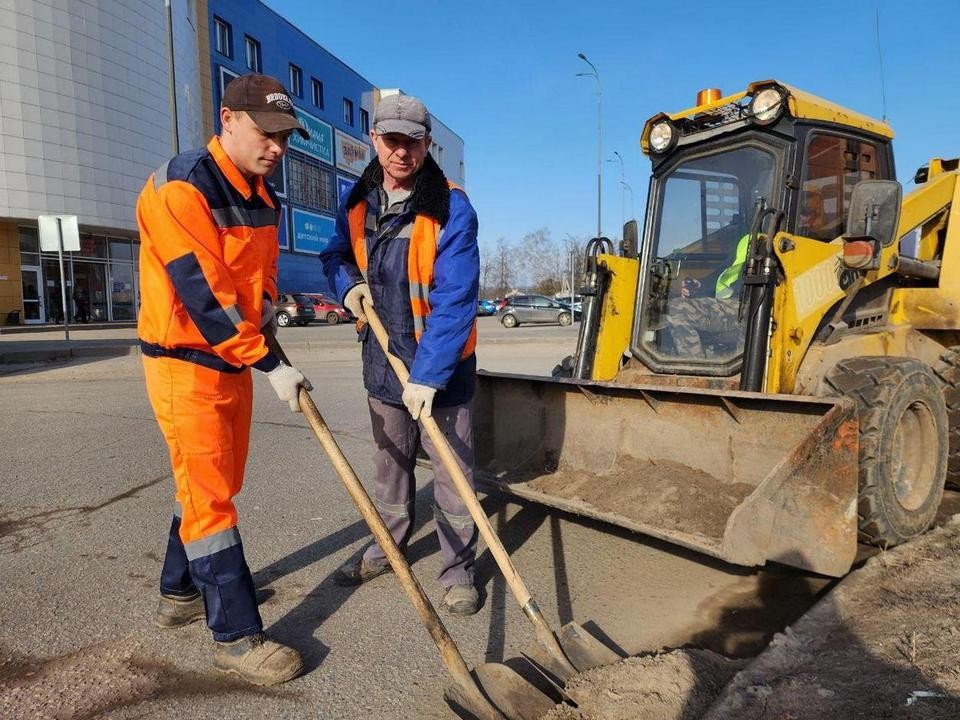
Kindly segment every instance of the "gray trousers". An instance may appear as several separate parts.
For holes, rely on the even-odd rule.
[[[400,549],[405,552],[414,527],[415,515],[415,460],[422,429],[403,405],[389,404],[368,396],[375,447],[375,504]],[[465,505],[460,498],[429,437],[424,433],[422,437],[423,446],[432,461],[435,476],[433,508],[440,548],[441,564],[438,580],[445,589],[456,584],[473,584],[478,531]],[[473,489],[473,445],[471,404],[465,404],[433,409],[432,416],[448,441],[461,468]],[[364,560],[371,565],[384,565],[387,557],[375,542],[364,552]]]

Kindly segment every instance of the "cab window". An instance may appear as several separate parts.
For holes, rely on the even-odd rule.
[[[859,181],[878,177],[878,153],[874,144],[857,139],[817,132],[809,136],[803,167],[801,192],[796,221],[797,234],[818,240],[829,241],[844,233],[848,204],[854,187]]]

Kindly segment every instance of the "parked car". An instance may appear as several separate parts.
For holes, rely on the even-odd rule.
[[[478,300],[477,315],[480,316],[491,316],[496,314],[498,307],[492,300]]]
[[[294,323],[304,326],[316,319],[313,302],[301,293],[280,293],[275,309],[277,324],[282,327],[286,327]]]
[[[576,293],[571,299],[571,295],[555,295],[554,299],[559,302],[563,303],[572,307],[576,313],[582,312],[582,296]]]
[[[517,295],[507,299],[498,312],[500,320],[504,327],[510,328],[515,327],[523,323],[557,323],[562,326],[567,326],[580,317],[580,313],[576,311],[566,304],[542,295]]]
[[[335,325],[341,322],[351,322],[357,320],[348,310],[331,298],[321,293],[304,293],[304,296],[312,301],[317,318],[321,318],[325,320],[327,324]]]

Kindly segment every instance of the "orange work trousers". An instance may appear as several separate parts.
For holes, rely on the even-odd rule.
[[[148,395],[158,423],[168,446],[176,487],[176,498],[182,510],[180,536],[184,545],[236,526],[237,514],[232,498],[241,490],[248,448],[252,411],[252,380],[249,368],[237,373],[225,373],[179,359],[143,357]]]

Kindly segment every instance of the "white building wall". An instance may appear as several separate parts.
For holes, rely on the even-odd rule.
[[[136,230],[134,208],[137,194],[150,173],[171,155],[165,9],[162,0],[0,0],[0,217],[32,219],[47,213],[76,214],[84,226]],[[180,113],[189,110],[199,116],[199,88],[195,39],[184,37],[178,46],[186,80],[191,96]],[[175,0],[185,21],[189,0]],[[195,134],[190,121],[186,122],[185,135]]]
[[[443,170],[447,178],[466,189],[464,158],[464,144],[461,138],[431,113],[433,146],[431,148],[431,153]]]

